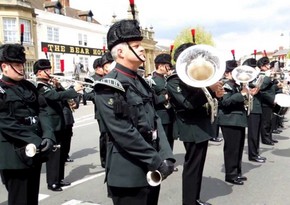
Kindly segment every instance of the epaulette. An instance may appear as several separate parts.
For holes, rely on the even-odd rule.
[[[227,90],[233,90],[231,86],[229,84],[225,83],[223,86],[224,89]]]
[[[156,85],[155,81],[151,78],[143,78],[148,85],[152,88],[153,85]]]
[[[0,85],[0,93],[4,94],[5,92],[5,91]]]
[[[169,76],[166,78],[166,82],[167,81],[175,77],[179,77],[178,76],[176,72],[174,73],[173,73]]]
[[[94,85],[94,89],[96,89],[98,86],[103,85],[108,86],[115,89],[119,90],[123,92],[125,92],[125,90],[121,83],[117,80],[112,78],[104,78],[99,81],[95,81]]]
[[[37,89],[42,89],[43,91],[43,93],[45,93],[51,90],[52,89],[48,86],[46,86],[48,85],[40,81],[37,81],[36,83]]]

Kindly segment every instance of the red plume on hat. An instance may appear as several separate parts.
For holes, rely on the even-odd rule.
[[[24,24],[21,24],[20,27],[20,41],[21,45],[23,45],[24,35]]]
[[[235,59],[235,50],[233,48],[231,51],[233,58],[234,61]]]
[[[265,49],[263,52],[264,52],[264,56],[267,57],[267,53]]]
[[[191,29],[192,39],[194,45],[196,45],[195,38],[195,29]]]
[[[173,51],[174,45],[172,43],[170,46],[170,56],[171,56]]]
[[[256,60],[257,51],[255,48],[254,53],[254,57]]]
[[[48,54],[47,56],[48,48],[47,47],[43,47],[42,51],[45,53],[46,59],[48,59]]]
[[[133,20],[135,20],[135,11],[134,0],[129,0],[130,5],[131,9],[132,17],[133,15]]]

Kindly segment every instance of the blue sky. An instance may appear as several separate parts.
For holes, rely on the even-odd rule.
[[[139,14],[140,23],[142,27],[148,27],[153,26],[155,33],[155,38],[160,45],[168,46],[173,42],[175,38],[184,28],[202,26],[206,31],[211,33],[217,48],[221,49],[225,53],[225,57],[231,58],[231,54],[230,50],[235,49],[237,58],[245,55],[249,55],[255,49],[259,51],[273,51],[279,47],[289,48],[290,44],[290,0],[221,0],[217,1],[209,0],[201,0],[197,1],[189,0],[179,0],[175,1],[165,0],[135,0]],[[98,21],[105,25],[110,23],[113,14],[116,14],[118,19],[122,19],[127,17],[127,10],[129,6],[129,0],[70,0],[71,7],[83,10],[91,10]]]

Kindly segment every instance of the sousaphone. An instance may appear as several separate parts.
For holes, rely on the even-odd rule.
[[[220,52],[215,48],[211,46],[207,45],[199,44],[200,45],[195,45],[188,48],[183,51],[179,56],[176,63],[176,70],[177,74],[182,81],[186,84],[193,87],[201,88],[205,95],[211,108],[211,122],[213,123],[216,116],[217,116],[218,104],[217,100],[211,96],[210,92],[205,88],[214,84],[220,80],[223,76],[225,71],[225,60],[222,59]]]
[[[225,62],[222,58],[220,52],[215,48],[211,46],[207,45],[199,44],[200,45],[195,45],[188,48],[183,51],[179,56],[176,63],[176,70],[177,74],[182,81],[188,85],[199,88],[206,87],[212,85],[217,82],[222,78],[225,71]]]

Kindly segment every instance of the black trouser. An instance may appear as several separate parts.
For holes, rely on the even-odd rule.
[[[8,205],[37,205],[38,203],[38,199],[40,180],[41,164],[38,164],[33,168],[14,170],[1,170],[1,177],[4,184],[8,192]]]
[[[101,132],[101,134],[99,138],[99,147],[101,165],[104,169],[105,168],[106,162],[107,145],[107,134],[103,132]]]
[[[271,143],[272,141],[272,118],[273,112],[272,108],[268,107],[262,107],[261,130],[261,137],[262,143]]]
[[[144,187],[128,188],[116,187],[108,186],[108,193],[109,191],[111,193],[111,197],[114,205],[158,205],[158,201],[160,189],[160,186],[152,187],[153,186]]]
[[[193,142],[184,142],[184,145],[186,152],[184,160],[182,178],[182,197],[183,205],[195,205],[197,200],[200,198],[200,192],[201,188],[203,171],[207,152],[208,145],[208,141],[206,141],[197,144]]]
[[[256,157],[259,156],[260,140],[261,119],[261,114],[253,113],[251,113],[248,118],[248,158],[251,159]]]
[[[167,139],[172,150],[173,150],[174,143],[173,130],[173,125],[171,124],[163,124],[163,126],[165,133],[167,137]]]
[[[66,161],[67,158],[69,158],[69,154],[71,145],[71,142],[73,134],[73,125],[66,125],[66,128],[64,132],[64,135],[61,142],[61,148],[62,148],[61,150],[64,154],[64,160]]]
[[[223,148],[224,155],[225,175],[225,179],[234,179],[238,176],[242,174],[242,167],[241,169],[242,162],[242,158],[244,146],[245,138],[245,127],[229,126],[221,126],[221,128],[224,140],[224,150]]]
[[[48,157],[48,161],[46,163],[46,167],[47,183],[50,187],[53,184],[58,184],[64,177],[64,169],[65,163],[63,159],[63,155],[64,153],[60,150],[63,148],[59,147],[61,148],[56,149],[50,153]],[[61,144],[62,140],[62,139],[64,136],[63,131],[56,131],[58,132],[54,132],[57,144]]]

